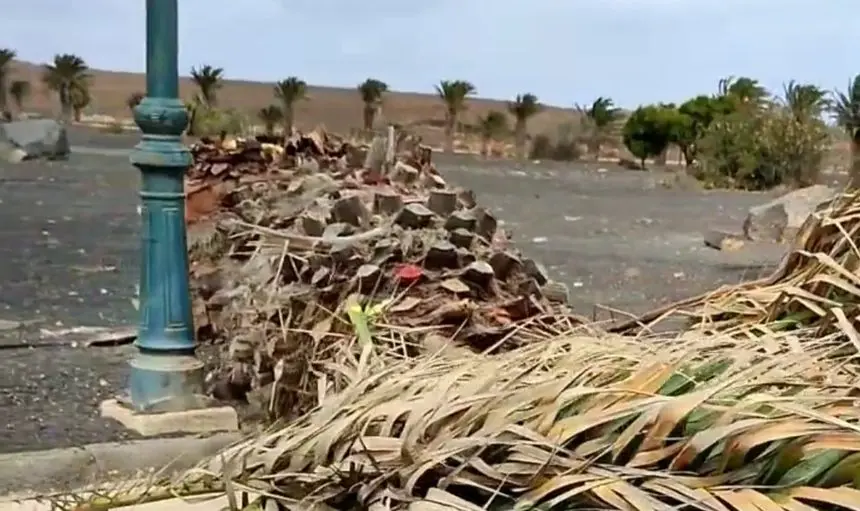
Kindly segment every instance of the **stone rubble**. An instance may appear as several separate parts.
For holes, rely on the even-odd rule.
[[[194,317],[198,341],[224,344],[223,360],[209,378],[216,396],[261,401],[272,417],[295,416],[310,406],[304,394],[317,394],[322,383],[310,376],[319,374],[326,345],[351,338],[353,331],[346,314],[347,304],[382,305],[380,314],[386,329],[373,335],[403,337],[408,352],[430,333],[475,350],[504,349],[525,341],[513,335],[524,321],[572,321],[566,285],[551,280],[544,267],[513,250],[492,212],[478,205],[473,192],[449,186],[432,165],[430,150],[408,136],[379,136],[369,145],[353,145],[320,130],[283,141],[261,139],[205,141],[193,146],[194,164],[187,174],[187,215]]]

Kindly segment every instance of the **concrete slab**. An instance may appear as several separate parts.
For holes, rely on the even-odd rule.
[[[114,398],[101,402],[100,409],[102,417],[109,418],[117,421],[126,427],[144,436],[163,435],[173,433],[201,433],[239,431],[238,413],[231,407],[227,406],[206,408],[177,412],[170,412],[145,414],[139,413],[124,405]]]

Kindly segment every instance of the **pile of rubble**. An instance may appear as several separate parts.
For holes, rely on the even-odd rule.
[[[522,257],[508,246],[508,239],[490,211],[477,205],[471,191],[449,187],[432,165],[430,150],[407,137],[379,137],[369,146],[354,146],[319,131],[276,144],[258,140],[206,142],[194,147],[195,164],[189,173],[189,202],[194,210],[194,190],[209,189],[211,207],[206,213],[189,215],[189,244],[196,327],[199,341],[225,342],[225,359],[212,379],[219,394],[243,397],[250,393],[264,396],[275,416],[300,413],[309,406],[307,395],[319,395],[320,376],[327,345],[352,337],[355,326],[348,321],[344,303],[374,306],[384,327],[374,326],[374,341],[397,338],[405,353],[417,349],[429,334],[475,350],[502,349],[524,342],[514,335],[523,321],[569,321],[566,286],[552,281],[539,263]]]

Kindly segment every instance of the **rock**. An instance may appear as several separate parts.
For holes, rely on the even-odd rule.
[[[438,215],[444,217],[454,212],[457,207],[457,195],[455,191],[442,189],[430,190],[426,205],[428,209],[429,209]]]
[[[360,198],[357,194],[353,194],[342,197],[336,201],[332,208],[332,215],[336,221],[346,223],[356,227],[365,227],[369,220],[369,212]]]
[[[458,230],[474,231],[477,223],[477,218],[473,212],[466,210],[459,210],[450,214],[446,221],[444,226],[446,230],[453,231]]]
[[[424,173],[423,183],[426,188],[445,188],[447,185],[446,181],[440,176],[436,174],[430,173]]]
[[[371,291],[377,287],[379,283],[381,275],[381,269],[375,264],[362,264],[356,271],[355,277],[361,289]]]
[[[705,233],[703,237],[705,246],[718,250],[729,251],[733,251],[742,248],[744,245],[744,239],[743,235],[727,233],[725,232],[712,230]]]
[[[483,261],[474,261],[466,267],[463,273],[463,279],[485,288],[489,285],[495,273],[491,265]]]
[[[347,236],[353,232],[351,225],[346,223],[341,222],[337,222],[326,226],[321,236],[324,239],[331,239],[343,236]]]
[[[458,254],[455,246],[449,242],[445,241],[439,241],[432,245],[428,250],[424,259],[424,266],[430,269],[456,268],[458,265]]]
[[[48,119],[29,119],[0,124],[0,141],[7,141],[27,154],[24,159],[44,158],[52,160],[57,159],[66,159],[70,153],[70,147],[65,126],[54,120]]]
[[[468,189],[458,189],[457,193],[458,195],[458,200],[461,206],[466,209],[470,209],[475,208],[477,204],[475,195],[473,191]]]
[[[751,208],[743,224],[743,232],[748,239],[756,241],[771,241],[778,242],[791,241],[806,219],[811,214],[820,206],[835,197],[836,191],[824,185],[814,185],[809,187],[795,190],[764,204]]]
[[[434,217],[434,213],[420,203],[411,203],[404,207],[397,216],[396,224],[408,229],[420,229],[428,226],[432,221]]]
[[[473,242],[474,238],[474,234],[468,230],[460,228],[461,229],[456,229],[450,232],[449,237],[450,242],[457,247],[466,249],[470,248]]]
[[[403,205],[403,201],[402,196],[395,191],[389,188],[378,190],[374,193],[373,207],[374,213],[386,215],[393,215],[402,209]]]

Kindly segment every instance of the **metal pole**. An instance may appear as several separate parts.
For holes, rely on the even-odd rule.
[[[131,407],[137,411],[176,411],[200,407],[203,384],[203,364],[196,358],[193,322],[191,312],[184,212],[184,173],[192,162],[190,153],[180,140],[188,121],[188,114],[178,95],[178,23],[177,0],[146,0],[146,72],[147,96],[134,110],[135,121],[142,131],[142,141],[135,148],[130,158],[132,164],[140,170],[142,177],[142,234],[140,282],[140,329],[136,345],[138,352],[131,363],[130,390]]]

